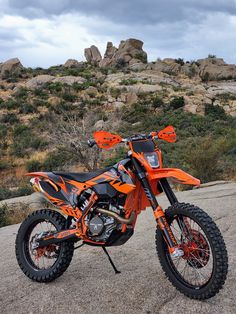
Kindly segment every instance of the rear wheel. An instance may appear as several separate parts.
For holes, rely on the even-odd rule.
[[[74,243],[70,241],[67,241],[56,244],[52,244],[41,248],[37,248],[37,239],[43,236],[52,234],[53,233],[65,229],[66,219],[60,214],[58,212],[46,209],[42,209],[34,212],[26,218],[26,219],[21,225],[17,235],[15,247],[17,260],[20,267],[26,276],[35,281],[40,282],[48,282],[52,281],[63,274],[70,264],[73,256],[74,248]]]
[[[167,221],[178,243],[179,248],[183,250],[184,255],[176,258],[172,257],[164,240],[160,228],[157,226],[156,235],[156,246],[161,265],[168,278],[176,288],[190,298],[202,300],[212,297],[221,289],[226,279],[228,264],[228,259],[225,244],[221,234],[218,228],[209,216],[201,209],[193,205],[181,203],[176,203],[168,208],[165,213]]]

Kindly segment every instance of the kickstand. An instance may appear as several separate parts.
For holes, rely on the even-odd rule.
[[[104,246],[102,246],[103,251],[104,251],[108,258],[110,263],[112,266],[116,274],[118,274],[122,272],[118,271],[111,258],[108,252]]]

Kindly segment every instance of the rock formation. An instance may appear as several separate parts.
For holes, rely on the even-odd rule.
[[[87,62],[88,62],[94,65],[98,65],[102,68],[109,67],[116,67],[121,68],[127,66],[132,66],[136,64],[143,63],[147,63],[147,56],[146,52],[142,50],[143,44],[142,40],[133,39],[129,39],[125,41],[121,41],[118,48],[113,46],[112,42],[108,42],[105,54],[103,59],[101,58],[101,54],[96,46],[92,46],[85,49],[85,55]]]
[[[92,64],[93,65],[97,66],[102,59],[102,58],[101,54],[99,50],[96,46],[93,45],[89,48],[85,48],[84,52],[86,60],[87,60],[87,62]]]
[[[84,63],[82,62],[78,62],[77,60],[73,59],[68,59],[63,66],[67,68],[78,68],[82,67]]]
[[[12,58],[0,64],[0,77],[3,78],[7,75],[11,75],[11,76],[15,74],[19,74],[19,73],[23,68],[23,66],[18,58]]]

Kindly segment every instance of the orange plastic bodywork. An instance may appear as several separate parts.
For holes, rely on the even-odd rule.
[[[157,133],[159,139],[162,139],[168,142],[176,142],[176,134],[174,129],[173,126],[168,126],[162,130],[158,132],[158,135]]]
[[[147,174],[149,175],[147,176],[150,181],[154,180],[158,180],[162,178],[170,178],[174,181],[182,184],[199,186],[200,184],[200,180],[192,176],[180,169],[174,168],[161,168],[157,170]]]
[[[98,147],[106,150],[116,145],[122,141],[122,139],[119,135],[110,133],[105,131],[97,131],[93,133],[93,136],[95,140]]]

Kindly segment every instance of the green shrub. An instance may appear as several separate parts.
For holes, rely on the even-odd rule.
[[[178,59],[174,59],[174,61],[182,66],[185,64],[184,59],[180,58],[176,58]]]
[[[11,165],[6,161],[0,160],[0,171],[4,170],[9,169]]]
[[[174,109],[182,108],[183,107],[185,103],[184,102],[184,97],[182,96],[178,97],[175,97],[171,99],[170,103],[170,107]]]
[[[67,161],[68,156],[65,152],[61,151],[55,151],[57,152],[53,152],[48,155],[42,164],[41,168],[45,171],[52,171],[58,168],[63,167],[67,162],[68,164],[68,159]]]
[[[113,87],[111,87],[109,91],[110,91],[110,95],[114,98],[118,98],[121,94],[121,90],[117,88]]]
[[[202,78],[203,83],[204,82],[208,82],[210,78],[210,76],[209,72],[205,72]]]
[[[207,137],[197,141],[196,145],[192,145],[191,149],[189,149],[189,153],[185,155],[185,160],[189,165],[192,174],[197,177],[203,182],[207,182],[215,180],[220,178],[221,170],[220,172],[219,164],[220,158],[222,153],[220,145],[216,142],[213,141],[211,137]]]
[[[13,99],[8,99],[7,101],[3,102],[0,103],[0,108],[4,108],[8,110],[13,110],[18,108],[20,104],[16,101]]]
[[[48,144],[45,140],[38,137],[34,134],[28,126],[22,125],[18,125],[14,128],[13,133],[13,143],[11,146],[11,153],[16,156],[19,157],[23,157],[28,154],[30,149],[40,149],[46,146]]]
[[[138,53],[135,55],[135,59],[137,59],[144,63],[147,63],[147,55],[144,53],[140,53],[142,52]]]
[[[59,82],[50,82],[52,83],[48,83],[46,87],[51,93],[53,93],[57,94],[63,90],[63,84]]]
[[[6,188],[0,187],[0,201],[6,199],[11,198],[11,192],[10,190]]]
[[[208,58],[209,58],[213,59],[216,58],[216,55],[212,54],[208,54]]]
[[[69,92],[64,92],[62,95],[63,100],[70,102],[74,102],[77,98],[77,96]]]
[[[210,116],[214,119],[218,120],[221,119],[225,119],[227,118],[226,114],[224,110],[221,106],[217,105],[210,104],[206,104],[205,109],[205,115]]]
[[[20,106],[19,111],[19,113],[22,114],[24,114],[37,113],[37,108],[33,105],[28,103],[24,103]]]
[[[0,228],[5,226],[8,225],[7,215],[7,211],[8,209],[7,205],[1,205],[0,208]],[[0,198],[1,196],[1,188],[0,190]]]
[[[158,97],[153,98],[152,102],[152,106],[155,108],[163,107],[164,105],[163,99],[157,96]]]
[[[41,163],[37,160],[31,160],[26,163],[26,168],[28,172],[33,172],[41,170]]]
[[[17,114],[11,113],[10,113],[3,115],[3,117],[1,118],[1,122],[5,123],[14,124],[19,122],[19,120],[16,115]]]
[[[122,85],[134,85],[138,83],[138,80],[131,78],[129,79],[122,79],[119,84]]]
[[[20,87],[16,92],[14,95],[16,96],[16,97],[21,99],[21,98],[25,99],[28,95],[28,89],[23,87]]]

